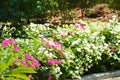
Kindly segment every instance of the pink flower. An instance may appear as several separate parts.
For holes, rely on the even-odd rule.
[[[75,28],[80,28],[84,30],[85,28],[85,26],[84,25],[76,24]]]
[[[19,51],[19,47],[16,45],[14,45],[14,49],[15,51]]]
[[[72,35],[72,32],[68,32],[68,35]]]
[[[48,76],[48,80],[52,80],[52,75],[51,74]]]
[[[56,41],[54,41],[54,44],[57,45],[61,45],[61,43]]]
[[[114,46],[110,45],[108,47],[110,50],[110,52],[114,52],[115,51]]]
[[[26,65],[26,61],[22,59],[22,60],[19,61],[24,65]]]
[[[33,79],[33,77],[31,73],[28,77],[31,79]]]
[[[44,36],[39,37],[41,38],[41,41],[44,41],[45,40]]]
[[[48,59],[47,64],[50,65],[54,64],[54,61],[53,60],[49,60]]]
[[[42,64],[38,63],[40,62],[38,61],[34,58],[32,61],[32,68],[38,67]]]
[[[28,67],[30,67],[30,64],[28,63],[26,63],[26,61],[22,59],[22,60],[19,61],[25,66]]]
[[[51,47],[51,46],[50,42],[48,42],[44,45],[47,47]]]
[[[47,38],[48,41],[50,41],[50,38]]]
[[[10,40],[9,38],[9,43],[12,44],[16,45],[16,43],[14,39],[12,37]]]
[[[16,43],[14,39],[12,37],[11,39],[7,40],[9,39],[5,39],[2,43],[3,48],[4,46],[8,46],[8,45],[12,44],[16,45]]]
[[[33,57],[29,55],[31,54],[26,54],[26,60],[28,60],[32,61],[32,65],[27,65],[28,67],[35,68],[41,65],[39,62],[40,61],[38,61]]]
[[[60,58],[59,61],[58,59],[56,63],[59,65],[61,64]]]
[[[81,25],[80,28],[84,30],[85,30],[85,26],[83,25]]]
[[[62,47],[61,43],[56,41],[52,42],[54,43],[53,47],[56,49],[61,49]]]
[[[65,38],[65,36],[63,35],[60,36],[63,38]]]
[[[60,55],[61,54],[64,54],[65,51],[63,50],[59,50]]]
[[[52,60],[48,60],[47,63],[49,65],[57,64],[60,65],[61,63],[62,62],[58,59],[54,59]]]
[[[27,63],[24,65],[27,67],[31,67],[31,64]]]
[[[75,27],[75,28],[79,28],[80,24],[76,24]]]
[[[10,44],[9,41],[10,40],[5,39],[2,43],[3,48],[4,46],[8,46]]]
[[[12,65],[16,65],[18,61],[19,60],[17,60],[13,62]]]
[[[26,54],[26,56],[25,56],[27,60],[31,60],[31,58],[30,54]]]

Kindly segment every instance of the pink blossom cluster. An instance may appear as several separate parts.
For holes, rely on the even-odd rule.
[[[62,48],[62,47],[61,43],[57,41],[53,41],[53,48],[57,49],[58,50]]]
[[[14,49],[15,51],[19,51],[19,48],[16,44],[15,40],[12,38],[8,39],[5,39],[2,43],[3,48],[4,47],[10,45],[14,44],[12,45],[14,45]]]
[[[40,36],[41,41],[44,41],[45,40],[44,36]]]
[[[72,31],[71,33],[70,31],[66,34],[71,35],[72,35]]]
[[[114,46],[110,45],[108,47],[110,50],[110,52],[114,52],[115,51]]]
[[[47,64],[50,65],[56,64],[60,65],[61,63],[60,59],[56,59],[50,60],[51,59],[47,60]]]
[[[50,75],[52,74],[48,75],[48,80],[52,80],[52,75]]]
[[[65,36],[65,35],[61,35],[61,36],[64,40]]]
[[[80,24],[77,24],[76,23],[75,28],[79,28],[83,30],[85,30],[85,26]]]
[[[64,54],[65,50],[64,52],[63,47],[60,42],[56,41],[49,41],[45,43],[45,46],[48,47],[53,48],[59,52],[60,54]]]
[[[50,41],[50,38],[47,39],[43,36],[39,37],[42,39],[40,40],[45,42],[45,46],[49,48],[53,48],[59,52],[60,54],[64,54],[65,50],[64,52],[63,47],[60,42],[56,41]]]
[[[5,46],[7,46],[12,44],[16,45],[16,43],[14,39],[12,38],[10,39],[5,39],[2,43],[3,48]]]
[[[27,67],[34,68],[39,67],[41,65],[38,60],[37,60],[33,57],[29,55],[31,54],[26,54],[26,60],[32,61],[31,62],[31,64],[26,62],[26,61],[22,59],[23,60],[20,60],[21,63]]]

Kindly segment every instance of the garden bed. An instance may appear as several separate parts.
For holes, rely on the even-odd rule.
[[[23,27],[23,32],[17,31],[14,27],[10,28],[8,25],[3,28],[2,34],[2,38],[4,38],[5,39],[1,42],[0,49],[0,66],[0,75],[0,79],[5,79],[5,78],[9,80],[19,79],[30,80],[30,78],[34,80],[57,80],[76,79],[80,79],[80,75],[81,77],[85,72],[89,72],[90,69],[94,66],[95,66],[101,71],[107,71],[111,70],[120,69],[120,38],[120,29],[118,21],[114,19],[109,22],[110,23],[93,22],[89,22],[89,23],[82,21],[78,24],[71,24],[69,25],[65,24],[61,26],[63,27],[57,26],[53,27],[55,28],[50,28],[48,23],[44,25],[40,24],[36,24],[32,23],[29,25]],[[99,77],[107,78],[111,75],[115,74],[114,73],[113,71],[113,73],[109,73],[97,74],[90,75],[91,79],[96,77],[101,78]],[[21,35],[13,39],[12,34],[17,35]],[[89,80],[89,76],[85,77],[84,75],[84,79],[86,78]],[[114,77],[116,76],[111,76]]]

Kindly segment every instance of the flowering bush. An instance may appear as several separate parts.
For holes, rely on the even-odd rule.
[[[114,22],[105,23],[95,22],[78,24],[74,25],[73,24],[69,25],[63,25],[63,27],[56,26],[54,29],[47,27],[44,25],[39,25],[33,24],[29,25],[25,28],[24,29],[27,35],[26,39],[22,39],[18,38],[15,39],[19,45],[16,45],[16,42],[12,39],[6,39],[2,42],[2,46],[0,47],[5,48],[0,53],[4,52],[7,56],[8,55],[7,51],[9,50],[9,54],[11,54],[16,55],[16,59],[17,57],[19,64],[18,62],[17,66],[22,67],[22,66],[27,67],[33,69],[34,69],[38,72],[35,74],[31,74],[28,76],[32,79],[37,80],[63,80],[73,78],[79,78],[80,80],[80,75],[89,70],[89,68],[93,67],[94,66],[98,66],[102,71],[109,70],[107,66],[109,65],[112,69],[120,67],[118,64],[120,64],[120,56],[119,58],[120,52],[120,28],[118,23],[113,21]],[[14,50],[8,49],[7,50],[7,46],[11,46],[12,45]],[[15,54],[18,53],[17,55]],[[6,58],[5,56],[4,59]]]
[[[20,49],[17,45],[15,40],[12,38],[8,39],[5,39],[0,46],[0,66],[1,64],[0,69],[0,80],[12,80],[19,79],[26,80],[30,80],[29,74],[30,75],[32,73],[37,73],[33,70],[35,69],[30,68],[27,66],[22,66],[22,64],[20,64],[20,58],[21,54],[23,56],[22,51],[20,54]],[[34,61],[33,65],[34,63],[34,65],[31,67],[41,66],[39,65],[35,65],[35,63],[38,61],[36,60],[32,57],[32,58]]]

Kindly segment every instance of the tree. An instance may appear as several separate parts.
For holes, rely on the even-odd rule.
[[[108,3],[110,8],[112,8],[116,10],[120,10],[120,0],[109,0]]]
[[[25,23],[30,20],[33,16],[34,18],[34,15],[39,14],[40,14],[40,15],[45,13],[48,9],[53,9],[55,4],[54,0],[1,0],[0,3],[0,16],[1,14],[0,19],[0,21],[7,22],[7,21],[12,23],[14,24],[18,24]]]
[[[79,0],[80,7],[81,9],[82,18],[83,20],[84,11],[89,8],[93,7],[95,4],[100,3],[101,0]]]

